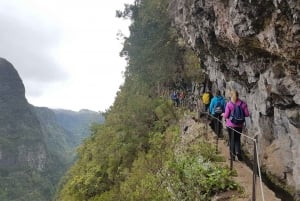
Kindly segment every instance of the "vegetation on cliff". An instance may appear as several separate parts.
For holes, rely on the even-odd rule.
[[[0,109],[1,113],[0,138],[0,201],[48,201],[52,200],[56,192],[59,181],[74,160],[75,154],[74,152],[75,146],[72,142],[79,142],[89,131],[88,125],[92,122],[96,122],[100,123],[102,116],[97,112],[79,113],[73,112],[72,114],[77,116],[80,121],[75,121],[67,115],[64,120],[69,122],[70,132],[59,125],[59,120],[52,110],[47,108],[35,107],[29,104],[25,98],[24,93],[18,92],[21,85],[16,86],[15,82],[22,83],[20,78],[17,77],[17,71],[6,80],[0,78],[1,85],[7,85],[5,93],[1,93]],[[11,65],[9,69],[0,70],[0,73],[15,70]]]
[[[133,23],[130,27],[130,37],[125,38],[124,45],[121,55],[127,59],[128,63],[125,73],[125,83],[120,88],[113,106],[105,113],[106,119],[105,124],[98,126],[93,126],[91,136],[78,148],[78,159],[64,178],[63,185],[56,199],[62,201],[85,201],[146,200],[207,200],[215,193],[237,188],[236,184],[230,179],[231,172],[227,169],[218,166],[214,162],[221,159],[215,155],[215,149],[208,145],[200,139],[189,149],[176,152],[176,145],[180,139],[180,130],[178,126],[178,121],[182,115],[182,110],[175,107],[169,99],[170,90],[184,88],[189,89],[193,80],[201,81],[202,77],[200,72],[201,68],[196,55],[182,43],[176,32],[171,26],[167,13],[168,1],[160,0],[139,0],[133,5],[126,5],[124,12],[117,12],[118,17],[130,17]]]

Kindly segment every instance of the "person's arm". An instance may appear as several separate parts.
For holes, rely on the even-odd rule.
[[[222,101],[222,106],[224,109],[223,113],[224,111],[225,113],[226,103],[225,99],[224,98]]]
[[[227,102],[225,109],[225,111],[222,116],[226,119],[229,118],[230,113],[229,104],[231,103]]]
[[[212,114],[214,106],[214,102],[216,102],[214,100],[216,99],[212,99],[209,106],[209,110],[210,114]]]

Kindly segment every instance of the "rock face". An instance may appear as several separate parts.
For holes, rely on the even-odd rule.
[[[0,120],[1,124],[0,131],[1,144],[0,149],[1,154],[0,161],[0,168],[22,167],[27,166],[34,168],[40,171],[44,169],[46,161],[47,155],[46,147],[42,139],[41,130],[38,119],[37,119],[25,97],[25,91],[24,86],[17,72],[11,64],[4,59],[0,59],[0,113],[1,111]],[[14,142],[14,149],[11,149],[11,145],[10,142]]]
[[[220,89],[227,98],[231,89],[237,89],[241,99],[246,101],[251,112],[251,116],[247,120],[247,134],[251,137],[258,136],[261,165],[274,175],[288,184],[295,187],[296,197],[300,196],[300,86],[300,1],[295,0],[187,0],[171,0],[169,10],[171,18],[185,40],[198,54],[203,67],[209,78],[212,91]],[[253,145],[246,144],[245,147],[251,154]]]
[[[100,113],[84,110],[77,112],[62,110],[54,110],[44,107],[36,107],[28,103],[25,97],[25,89],[22,81],[14,67],[6,60],[0,57],[0,160],[0,201],[7,201],[11,200],[18,201],[24,200],[39,201],[48,201],[52,200],[60,179],[73,161],[75,157],[75,148],[89,133],[91,123],[102,123],[105,119]]]
[[[31,106],[27,101],[25,97],[25,91],[24,86],[17,72],[11,64],[4,59],[0,58],[0,123],[0,180],[0,194],[1,200],[41,200],[50,200],[50,196],[41,194],[42,189],[48,191],[50,195],[54,191],[53,187],[49,185],[44,186],[44,183],[49,182],[49,178],[45,178],[41,179],[42,174],[46,172],[49,161],[49,154],[43,138],[40,123]],[[39,187],[34,187],[34,183],[40,179],[40,185]]]
[[[0,189],[5,189],[0,191],[0,200],[30,200],[34,201],[47,200],[52,200],[55,190],[55,185],[57,185],[66,168],[74,158],[74,154],[70,154],[72,149],[69,143],[66,139],[68,132],[58,124],[55,113],[51,110],[47,108],[38,108],[33,106],[28,103],[25,97],[25,89],[21,79],[12,65],[4,59],[0,58],[0,147]]]

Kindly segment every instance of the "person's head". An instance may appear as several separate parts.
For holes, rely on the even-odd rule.
[[[220,90],[217,90],[216,92],[216,96],[221,96],[221,94]]]
[[[235,103],[236,103],[236,102],[238,99],[238,92],[236,90],[232,90],[230,93],[230,97],[232,102]]]

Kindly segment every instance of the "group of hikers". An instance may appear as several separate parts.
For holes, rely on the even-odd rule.
[[[233,90],[229,93],[230,97],[228,101],[224,98],[218,89],[214,97],[211,92],[208,90],[203,93],[201,98],[203,103],[205,112],[211,115],[212,119],[210,125],[214,132],[220,137],[222,130],[222,119],[224,118],[226,122],[225,124],[227,128],[228,134],[228,141],[230,153],[233,160],[237,159],[241,161],[242,160],[241,147],[241,135],[245,121],[245,117],[249,117],[249,111],[246,102],[240,99],[237,91]],[[182,106],[185,101],[190,103],[187,104],[191,110],[190,105],[194,106],[197,105],[197,99],[191,96],[192,98],[186,97],[184,91],[173,91],[171,95],[171,99],[176,107]],[[184,100],[188,98],[189,100],[188,101]]]
[[[184,96],[185,96],[183,91],[173,91],[171,95],[171,99],[176,107],[177,107],[183,104]]]
[[[206,112],[213,116],[212,120],[210,124],[215,133],[218,135],[221,133],[222,127],[222,118],[224,118],[226,122],[226,125],[228,133],[228,137],[229,146],[231,157],[234,161],[237,157],[238,160],[242,160],[241,149],[241,135],[242,131],[245,121],[245,117],[249,117],[249,111],[246,103],[239,98],[239,93],[235,90],[230,91],[230,100],[227,102],[218,89],[214,97],[208,90],[202,96],[202,101],[204,105],[205,111]]]
[[[194,94],[190,91],[180,90],[174,90],[171,95],[171,99],[175,107],[183,106],[187,106],[192,112],[197,106],[197,99]]]

